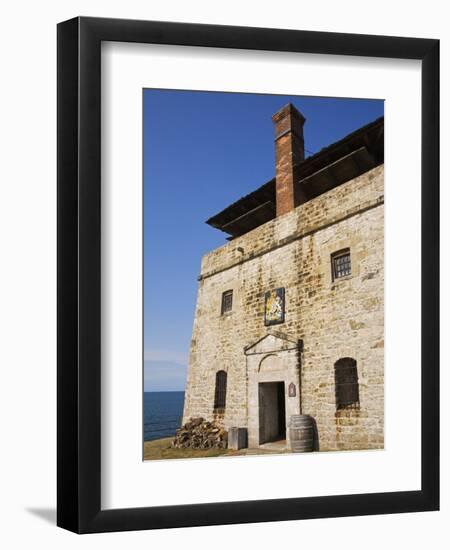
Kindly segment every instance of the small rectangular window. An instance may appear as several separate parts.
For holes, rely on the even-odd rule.
[[[222,298],[221,313],[222,315],[228,313],[232,311],[233,292],[232,290],[228,290],[222,294]]]
[[[351,275],[351,263],[350,250],[346,249],[333,254],[331,258],[332,264],[332,277],[333,281],[337,279],[343,278]]]

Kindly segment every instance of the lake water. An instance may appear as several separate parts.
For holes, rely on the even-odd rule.
[[[180,391],[175,391],[171,392],[144,392],[144,441],[148,441],[167,437],[174,436],[176,429],[180,427],[182,418],[184,399],[184,392]]]

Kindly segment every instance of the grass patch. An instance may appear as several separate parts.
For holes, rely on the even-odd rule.
[[[200,458],[226,456],[234,456],[251,455],[255,456],[275,454],[283,454],[290,451],[285,449],[260,447],[256,449],[242,449],[238,451],[229,449],[193,449],[187,448],[185,449],[171,448],[172,437],[144,442],[144,460],[180,459],[189,458]]]
[[[218,457],[219,456],[234,454],[233,451],[226,449],[180,449],[171,447],[172,437],[144,442],[144,460],[150,460],[190,458]]]

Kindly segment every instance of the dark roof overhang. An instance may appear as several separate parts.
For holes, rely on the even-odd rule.
[[[362,174],[384,162],[384,117],[380,117],[306,159],[297,166],[299,177],[298,185],[302,186],[307,201],[334,188]],[[240,199],[209,219],[206,223],[228,234],[233,238],[242,235],[276,217],[275,177],[256,190]]]

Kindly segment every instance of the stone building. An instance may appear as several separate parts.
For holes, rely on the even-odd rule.
[[[384,119],[380,118],[305,159],[303,132],[305,119],[291,103],[272,116],[275,129],[275,177],[208,220],[208,224],[228,234],[228,243],[204,256],[202,260],[186,387],[183,421],[199,416],[222,423],[226,427],[248,428],[248,447],[257,447],[270,441],[289,440],[289,417],[294,414],[312,415],[316,425],[316,449],[329,450],[383,448],[384,441]]]

